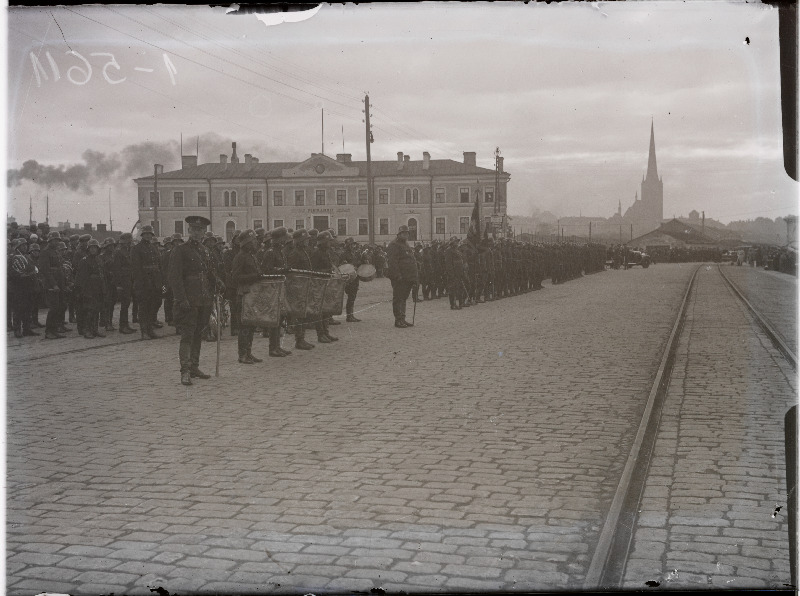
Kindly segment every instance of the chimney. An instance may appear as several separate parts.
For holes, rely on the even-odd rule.
[[[498,159],[498,166],[499,172],[503,172],[504,170],[504,159],[502,156],[498,156],[497,161]]]
[[[239,158],[237,157],[236,150],[236,142],[232,142],[232,147],[231,164],[238,164],[239,162]]]
[[[103,223],[98,223],[96,227],[96,231],[99,232],[106,232],[107,230],[107,225]]]
[[[336,154],[336,159],[338,162],[345,163],[351,163],[352,159],[352,155],[350,154],[342,153],[344,154]]]
[[[163,165],[159,164],[154,164],[154,169],[156,174],[159,175],[163,174]]]
[[[476,152],[463,152],[464,160],[464,165],[469,166],[476,166]]]
[[[404,155],[404,162],[406,163],[410,163],[410,155]]]
[[[429,170],[430,168],[430,153],[426,151],[424,152],[423,153],[423,170]]]
[[[225,154],[220,154],[220,164],[227,164],[227,155]]]
[[[91,232],[92,230],[92,224],[90,223],[84,223],[83,228],[84,231],[87,232]]]
[[[397,155],[398,160],[397,169],[398,171],[403,169],[403,152],[398,152]]]
[[[182,169],[184,169],[192,167],[196,167],[198,164],[198,158],[195,154],[191,156],[182,156]]]
[[[251,164],[252,162],[252,154],[245,154],[245,164]]]
[[[255,157],[251,157],[252,163],[256,164],[259,163],[259,159]]]

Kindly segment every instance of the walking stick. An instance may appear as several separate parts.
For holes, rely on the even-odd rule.
[[[412,327],[414,324],[415,320],[415,316],[417,300],[415,299],[413,302],[412,321]]]
[[[218,292],[215,292],[216,310],[216,321],[217,325],[216,342],[216,362],[215,377],[219,377],[220,352],[221,330],[221,313],[220,296]]]

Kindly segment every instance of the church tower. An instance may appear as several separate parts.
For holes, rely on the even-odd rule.
[[[656,157],[654,135],[654,126],[651,119],[651,131],[647,172],[641,183],[641,200],[644,213],[648,217],[660,223],[663,218],[663,181],[658,175]]]

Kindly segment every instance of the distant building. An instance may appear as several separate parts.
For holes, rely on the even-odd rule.
[[[654,126],[651,121],[651,131],[647,171],[641,181],[641,199],[637,191],[633,204],[626,210],[622,218],[625,223],[632,224],[639,229],[653,229],[658,227],[663,219],[663,179],[658,175],[654,134]]]
[[[741,244],[742,240],[738,235],[729,231],[709,227],[701,228],[679,219],[672,219],[652,231],[632,239],[626,243],[630,246],[652,252],[665,248],[731,248]]]
[[[366,242],[369,238],[369,214],[366,161],[352,161],[351,154],[338,154],[335,159],[316,152],[303,162],[263,163],[248,153],[240,164],[234,142],[231,157],[221,153],[219,162],[198,165],[196,156],[183,156],[181,170],[158,173],[155,191],[156,176],[135,179],[138,189],[138,212],[141,223],[153,225],[157,236],[185,232],[184,217],[190,214],[201,214],[209,218],[214,232],[230,240],[235,230],[275,227],[333,229],[340,235]],[[465,152],[463,163],[447,159],[433,160],[427,151],[416,161],[399,151],[397,161],[371,161],[375,241],[381,243],[393,240],[400,225],[408,225],[412,239],[428,240],[466,234],[476,197],[480,198],[483,220],[489,222],[492,215],[506,215],[508,173],[504,172],[500,157],[497,186],[495,170],[476,166],[475,152]]]

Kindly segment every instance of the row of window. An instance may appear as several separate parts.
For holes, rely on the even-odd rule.
[[[305,219],[295,219],[293,227],[290,220],[274,219],[272,229],[285,226],[289,226],[297,230],[305,227]],[[438,235],[447,234],[445,217],[436,217],[434,221],[434,233]],[[318,229],[327,229],[330,225],[328,216],[314,216],[313,221],[314,227]],[[344,218],[337,218],[337,236],[348,236],[348,220]],[[369,234],[369,228],[368,219],[361,217],[358,221],[358,235],[364,236]],[[383,236],[391,234],[388,218],[380,218],[378,234]],[[470,217],[462,216],[459,220],[459,234],[466,234],[469,228]],[[174,220],[174,233],[185,234],[184,220]],[[263,228],[263,219],[254,219],[253,224],[253,229]],[[406,225],[416,230],[417,224],[416,218],[409,218]],[[152,222],[157,236],[160,235],[158,222]],[[484,217],[486,224],[490,224],[492,218]],[[411,236],[416,237],[415,231]]]
[[[225,190],[222,195],[224,207],[237,207],[239,198],[236,190]],[[406,188],[404,194],[405,204],[418,204],[420,200],[420,193],[418,188]],[[318,206],[327,204],[327,190],[318,188],[314,193],[314,204]],[[273,206],[279,206],[290,205],[285,200],[284,190],[273,190]],[[306,190],[294,190],[294,206],[306,206]],[[185,207],[184,191],[173,191],[173,207]],[[390,204],[389,188],[379,188],[378,193],[378,204]],[[336,205],[347,205],[347,189],[340,189],[335,191]],[[472,201],[469,187],[461,187],[459,191],[459,203],[468,203]],[[434,188],[434,203],[446,203],[446,193],[444,188]],[[197,191],[197,207],[208,207],[208,196],[206,191]],[[263,206],[263,198],[262,191],[252,191],[251,206]],[[160,192],[150,191],[150,207],[160,207]],[[490,203],[494,202],[494,187],[486,187],[484,191],[484,202]],[[358,189],[358,204],[363,205],[368,204],[367,189]],[[245,195],[242,199],[241,206],[247,206]]]

